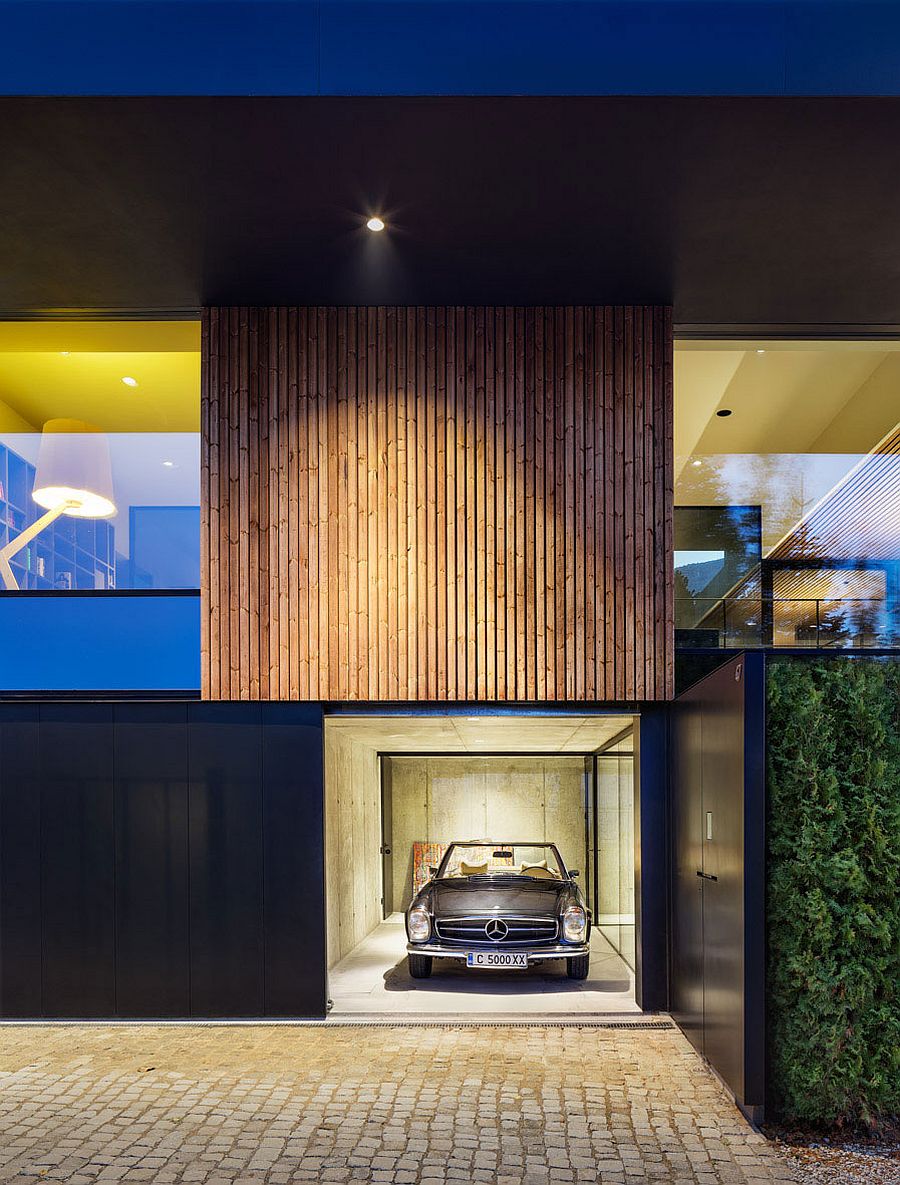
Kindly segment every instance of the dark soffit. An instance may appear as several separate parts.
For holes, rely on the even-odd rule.
[[[0,307],[10,313],[73,309],[191,311],[206,303],[501,303],[666,302],[683,326],[886,327],[900,325],[900,153],[900,99],[368,98],[0,99],[0,242]],[[377,237],[361,229],[364,214],[383,211],[391,230]]]

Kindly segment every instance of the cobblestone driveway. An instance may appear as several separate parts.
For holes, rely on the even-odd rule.
[[[155,1025],[0,1027],[0,1181],[56,1180],[78,1185],[96,1181],[223,1182],[363,1181],[404,1183],[459,1181],[538,1185],[553,1182],[761,1182],[792,1180],[790,1170],[761,1137],[752,1131],[676,1030],[628,1031],[559,1027],[325,1028]]]

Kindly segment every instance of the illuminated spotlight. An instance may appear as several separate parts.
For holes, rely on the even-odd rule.
[[[372,232],[382,232],[385,228],[385,223],[381,218],[374,216],[367,220],[366,227]]]
[[[692,461],[692,465],[695,467],[699,467],[702,465],[702,461],[698,459],[696,459]]]
[[[122,383],[130,387],[136,387],[138,384],[137,380],[133,377],[129,376],[122,376]]]
[[[62,350],[64,351],[60,351],[61,356],[62,356],[66,357],[70,355],[70,351],[66,350]]]
[[[760,348],[756,350],[757,355],[762,355],[765,353],[765,349]]]
[[[170,467],[168,468],[174,467],[174,462],[170,460],[166,460],[162,462],[162,463],[164,467]]]

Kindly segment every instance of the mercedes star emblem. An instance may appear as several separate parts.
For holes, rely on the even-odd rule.
[[[499,942],[508,936],[509,928],[503,920],[498,918],[492,918],[484,925],[485,933],[488,939],[495,942]]]

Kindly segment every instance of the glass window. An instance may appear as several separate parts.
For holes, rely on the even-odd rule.
[[[682,646],[891,647],[900,642],[900,342],[694,341],[677,343],[675,355],[675,560],[676,642]]]
[[[495,843],[467,844],[450,844],[439,871],[439,876],[443,878],[461,878],[473,876],[521,876],[531,879],[562,879],[562,867],[555,848],[548,844],[530,845],[512,844],[499,846]]]
[[[199,325],[195,322],[24,322],[0,322],[0,588],[25,591],[199,588],[199,408],[200,366]]]

